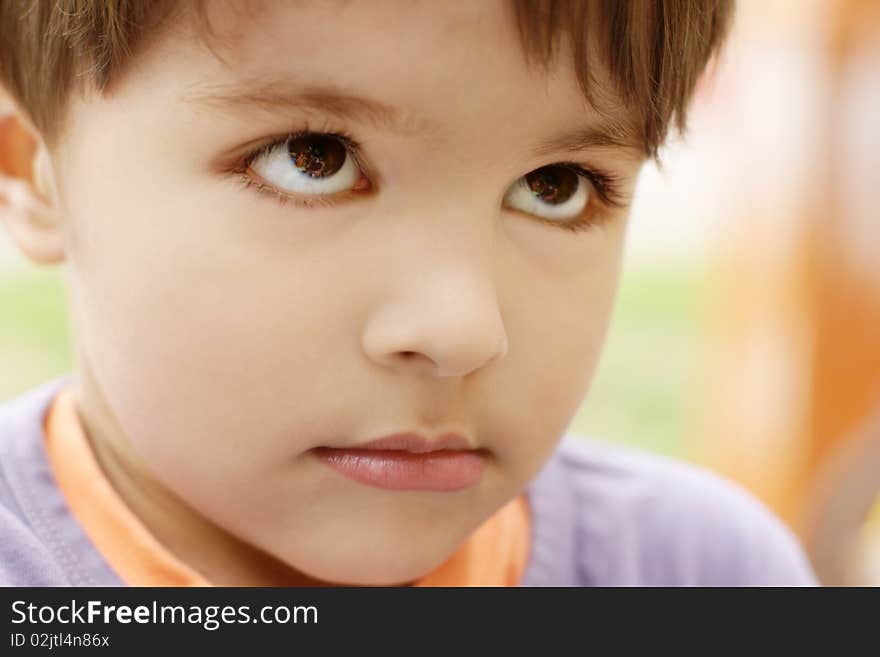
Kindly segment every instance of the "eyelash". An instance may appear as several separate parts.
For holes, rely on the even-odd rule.
[[[243,189],[252,189],[275,199],[283,205],[290,202],[300,207],[310,208],[321,207],[331,207],[364,194],[366,192],[353,190],[331,196],[298,196],[287,193],[265,183],[249,174],[251,163],[259,157],[295,138],[310,134],[319,134],[338,139],[345,145],[347,151],[362,172],[364,168],[360,154],[361,146],[353,137],[344,130],[328,131],[319,131],[303,129],[274,139],[242,156],[233,168],[231,172],[241,184]],[[619,176],[575,163],[566,161],[545,165],[567,168],[588,182],[595,191],[605,211],[611,208],[622,208],[626,206],[626,200],[620,190]],[[601,209],[591,213],[586,211],[576,219],[568,221],[557,221],[534,215],[537,220],[555,227],[574,232],[585,231],[601,223],[605,217]]]

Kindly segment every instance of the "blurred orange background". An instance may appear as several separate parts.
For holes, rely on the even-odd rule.
[[[709,232],[705,273],[710,279],[703,317],[707,348],[692,456],[744,484],[766,502],[799,533],[824,584],[880,584],[880,218],[876,195],[880,182],[880,3],[866,0],[777,2],[740,2],[733,37],[713,74],[706,78],[694,108],[692,129],[685,141],[694,175],[683,181],[682,199],[693,190],[702,198],[678,204]]]

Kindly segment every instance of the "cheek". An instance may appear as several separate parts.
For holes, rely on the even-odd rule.
[[[188,207],[162,216],[161,229],[147,215],[128,215],[123,223],[94,218],[87,252],[81,252],[71,272],[72,309],[77,317],[79,340],[90,368],[124,431],[143,455],[155,461],[172,457],[181,462],[200,462],[210,453],[216,469],[243,471],[286,459],[300,447],[313,447],[321,409],[318,396],[327,394],[317,382],[328,364],[321,355],[332,354],[343,338],[332,330],[341,326],[347,300],[332,290],[349,288],[313,262],[279,262],[240,244],[219,230],[197,230]],[[251,448],[259,440],[261,451]]]
[[[498,380],[505,382],[492,397],[495,423],[506,430],[507,439],[499,433],[508,462],[522,468],[521,477],[527,478],[547,459],[570,424],[588,391],[601,353],[615,297],[620,265],[621,240],[613,236],[602,248],[595,248],[589,265],[580,267],[576,277],[568,277],[573,265],[562,274],[557,270],[546,276],[531,275],[519,281],[506,305],[506,321],[516,332],[509,336],[510,344],[516,346],[508,361],[499,363]]]
[[[530,438],[514,444],[521,451],[518,458],[525,463],[543,462],[550,454],[574,417],[589,389],[601,351],[605,332],[605,318],[601,309],[596,308],[585,321],[569,322],[559,317],[547,327],[533,327],[530,342],[535,346],[517,376],[520,383],[516,391],[517,400],[506,399],[507,409],[518,408],[517,430]]]

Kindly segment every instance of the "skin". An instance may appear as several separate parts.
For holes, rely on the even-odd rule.
[[[50,153],[37,134],[33,177],[3,176],[3,220],[20,249],[38,262],[65,262],[76,359],[74,391],[78,412],[100,464],[122,498],[164,545],[215,583],[227,585],[338,583],[382,585],[410,582],[440,566],[481,523],[524,489],[551,455],[587,392],[604,338],[618,280],[627,209],[605,207],[594,194],[590,207],[602,223],[574,233],[502,202],[509,187],[531,170],[570,160],[614,173],[628,197],[643,159],[638,152],[613,146],[533,155],[532,147],[559,132],[600,120],[582,97],[566,50],[547,71],[527,67],[507,3],[267,3],[245,19],[221,3],[208,3],[212,23],[223,41],[224,64],[198,37],[196,23],[181,19],[145,44],[107,97],[88,92],[73,98],[64,135]],[[226,166],[248,147],[303,127],[351,133],[369,162],[370,192],[327,207],[301,207],[242,186]],[[490,454],[480,483],[455,492],[382,490],[348,480],[313,457],[315,446],[350,446],[397,431],[459,432]],[[293,107],[277,114],[255,106],[234,113],[189,102],[197,86],[226,84],[253,75],[331,83],[353,95],[373,97],[397,108],[405,124],[399,133],[361,121],[346,121]]]

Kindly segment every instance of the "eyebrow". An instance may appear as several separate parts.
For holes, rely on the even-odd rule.
[[[330,86],[299,86],[286,81],[257,79],[231,84],[207,85],[191,88],[183,97],[184,101],[197,107],[233,113],[246,113],[258,109],[271,113],[285,113],[296,109],[323,112],[344,120],[367,123],[406,136],[418,135],[428,129],[428,123],[379,100],[351,95]],[[634,131],[622,123],[598,120],[594,124],[566,131],[554,137],[542,141],[532,149],[532,155],[537,157],[561,151],[579,152],[603,148],[623,149],[642,155],[643,148]]]

